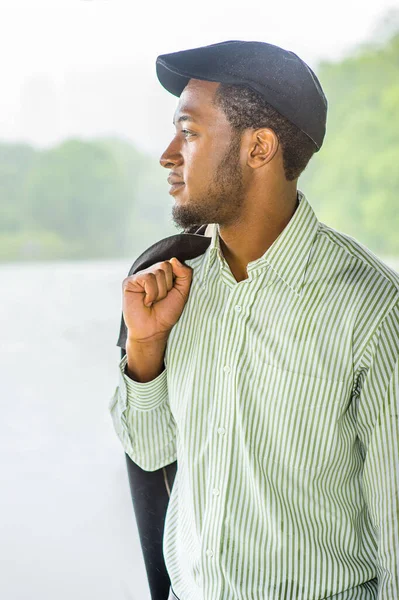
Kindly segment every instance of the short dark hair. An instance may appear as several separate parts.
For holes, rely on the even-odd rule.
[[[317,148],[314,142],[294,124],[280,114],[257,93],[244,85],[230,85],[221,83],[216,92],[214,101],[217,106],[221,107],[231,125],[237,134],[241,135],[242,131],[248,128],[256,128],[266,127],[273,130],[281,143],[283,158],[283,165],[286,179],[290,181],[298,178],[307,165]]]

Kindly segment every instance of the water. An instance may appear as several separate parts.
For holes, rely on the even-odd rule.
[[[0,428],[0,448],[2,456],[0,510],[2,516],[0,558],[1,564],[0,597],[9,600],[92,600],[150,600],[148,585],[131,502],[123,449],[114,431],[107,406],[117,384],[117,366],[121,351],[115,346],[118,335],[121,310],[121,284],[131,265],[124,261],[55,262],[0,265],[1,296],[0,389],[2,416]],[[398,270],[399,260],[389,259],[385,261]]]
[[[9,600],[82,600],[149,600],[150,596],[129,490],[123,449],[114,431],[108,409],[108,403],[117,384],[117,365],[121,351],[116,347],[121,311],[121,284],[130,266],[126,260],[105,262],[65,262],[1,265],[0,269],[2,300],[0,311],[1,336],[0,349],[0,394],[2,411],[0,445],[2,456],[0,510],[2,516],[0,558],[1,564],[0,597]]]

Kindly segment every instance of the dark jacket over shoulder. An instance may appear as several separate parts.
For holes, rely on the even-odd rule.
[[[165,517],[170,495],[177,469],[177,461],[159,470],[150,472],[143,470],[126,455],[126,459],[131,493],[150,590],[152,600],[168,600],[170,583],[163,556],[163,534]],[[204,253],[210,244],[206,224],[201,227],[162,239],[143,252],[134,263],[129,271],[129,276],[158,262],[176,257],[181,262],[194,258]],[[117,343],[121,350],[121,358],[126,354],[127,330],[122,313],[119,337]]]

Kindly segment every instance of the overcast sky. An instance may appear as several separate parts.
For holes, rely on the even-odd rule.
[[[0,45],[1,87],[0,139],[26,141],[44,147],[71,136],[90,137],[113,134],[126,137],[144,149],[154,152],[162,150],[172,132],[172,115],[177,100],[164,91],[156,79],[155,59],[160,54],[230,39],[259,40],[276,44],[296,53],[316,71],[320,60],[337,60],[374,36],[378,27],[390,8],[399,7],[399,0],[335,0],[329,3],[318,0],[282,1],[272,3],[265,1],[206,0],[186,2],[95,0],[7,1],[0,1]]]

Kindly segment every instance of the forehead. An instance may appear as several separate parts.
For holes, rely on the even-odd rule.
[[[180,96],[174,117],[174,123],[177,123],[180,117],[191,117],[196,121],[207,122],[219,117],[221,112],[220,108],[214,105],[214,98],[216,91],[220,84],[216,82],[211,82],[193,79],[190,79]]]

